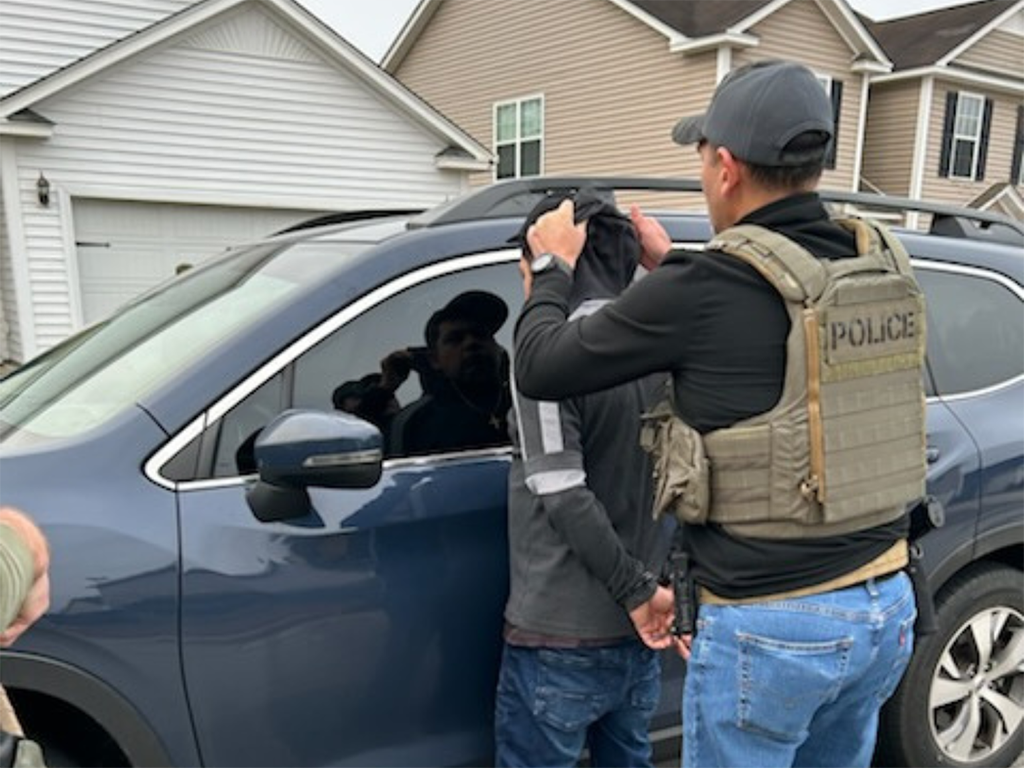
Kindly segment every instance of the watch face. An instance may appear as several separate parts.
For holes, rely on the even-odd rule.
[[[544,271],[550,268],[554,265],[554,256],[549,253],[545,253],[536,258],[531,264],[531,271],[536,274]]]

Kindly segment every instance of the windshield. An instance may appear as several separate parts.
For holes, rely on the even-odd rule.
[[[298,243],[270,244],[244,249],[192,270],[134,300],[110,318],[79,333],[20,368],[0,382],[0,439],[7,442],[14,432],[29,436],[33,440],[74,436],[114,418],[171,377],[261,315],[288,300],[289,296],[305,286],[319,283],[342,262],[370,245],[324,241],[306,241]]]

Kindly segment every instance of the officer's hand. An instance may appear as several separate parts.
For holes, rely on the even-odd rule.
[[[574,267],[582,251],[586,238],[586,223],[574,224],[574,202],[570,199],[565,199],[558,208],[543,215],[528,229],[527,239],[531,252],[538,256],[547,253],[551,253],[564,259],[570,266]]]
[[[529,299],[532,289],[532,273],[529,261],[524,257],[520,259],[519,265],[519,269],[523,280],[524,296],[525,299]]]
[[[629,615],[640,638],[649,648],[660,650],[672,646],[674,641],[670,631],[674,618],[674,597],[670,588],[663,586],[658,586],[653,596],[646,602],[631,611]]]
[[[641,256],[640,263],[645,269],[650,270],[658,266],[671,249],[671,239],[662,225],[657,219],[645,216],[635,203],[630,210],[630,217],[635,227],[641,248]]]

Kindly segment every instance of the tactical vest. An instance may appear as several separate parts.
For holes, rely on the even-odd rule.
[[[898,520],[908,502],[923,496],[925,475],[925,404],[921,377],[925,346],[924,300],[902,245],[885,229],[863,220],[836,221],[855,235],[858,256],[834,260],[819,259],[782,235],[755,225],[740,225],[719,233],[706,247],[749,262],[784,298],[791,323],[787,344],[787,361],[782,397],[771,411],[701,436],[679,419],[670,403],[662,402],[647,418],[642,444],[653,453],[657,512],[671,510],[686,523],[716,522],[739,536],[792,539],[838,535]]]

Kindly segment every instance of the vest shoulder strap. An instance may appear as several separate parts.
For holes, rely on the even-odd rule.
[[[802,303],[815,300],[822,294],[828,281],[828,272],[823,262],[798,244],[781,234],[752,223],[731,227],[719,233],[708,242],[707,249],[723,252],[742,259],[750,264],[770,282],[787,301]]]

